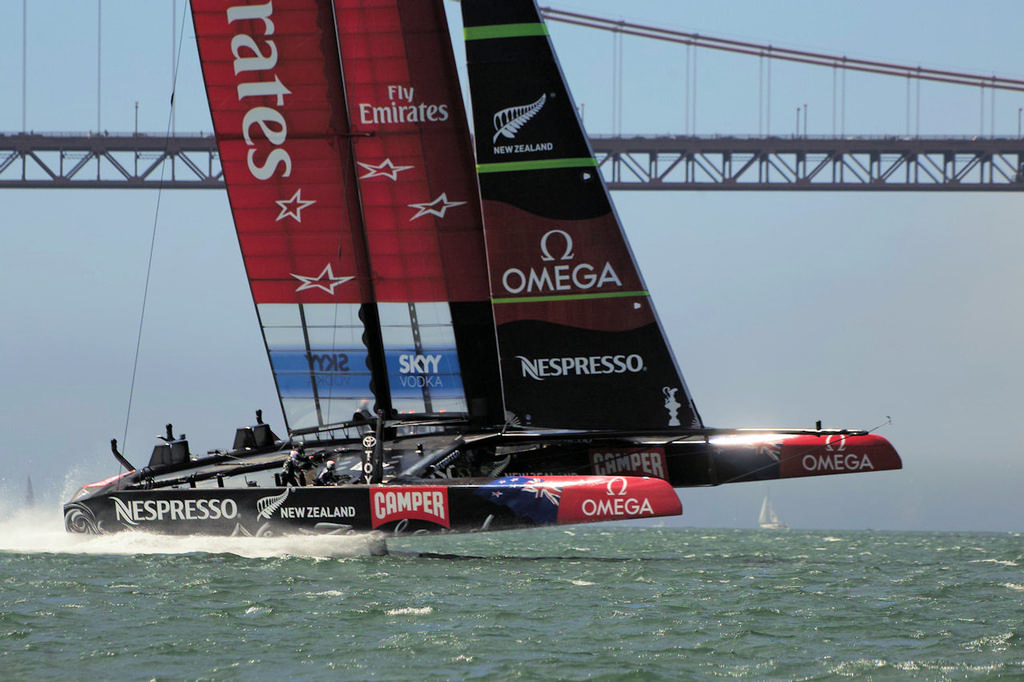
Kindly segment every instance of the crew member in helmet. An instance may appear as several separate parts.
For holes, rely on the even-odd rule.
[[[308,464],[302,455],[302,445],[297,448],[293,448],[283,465],[282,480],[283,485],[300,486],[305,485],[305,478],[301,470],[308,468]]]
[[[330,485],[334,485],[338,480],[336,472],[336,464],[334,460],[328,460],[325,464],[323,468],[316,477],[314,483],[321,486]]]

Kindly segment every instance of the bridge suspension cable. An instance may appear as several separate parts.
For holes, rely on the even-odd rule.
[[[869,60],[716,37],[542,7],[545,19],[613,33],[613,135],[591,139],[602,173],[612,189],[672,190],[691,189],[734,190],[849,190],[1024,191],[1024,107],[1017,109],[1017,136],[995,136],[995,90],[1024,92],[1024,80]],[[154,188],[165,169],[164,188],[223,189],[222,172],[214,138],[205,134],[160,136],[138,133],[127,135],[100,133],[25,133],[25,57],[23,53],[22,133],[0,133],[0,188]],[[623,37],[628,35],[683,45],[686,49],[685,131],[684,135],[626,136],[622,133]],[[698,47],[759,57],[758,136],[696,134]],[[832,137],[807,135],[807,105],[798,109],[794,136],[773,134],[771,120],[772,63],[777,60],[826,67],[833,72]],[[906,135],[848,136],[845,131],[847,70],[907,79]],[[920,136],[920,82],[929,81],[980,88],[982,99],[982,135]],[[917,134],[911,136],[911,82],[916,83]],[[990,134],[984,135],[985,89],[992,95]]]
[[[820,66],[892,76],[907,77],[923,80],[1020,92],[1024,92],[1024,80],[996,76],[927,68],[919,65],[909,65],[853,58],[845,55],[836,55],[778,47],[771,44],[761,44],[722,38],[582,14],[545,7],[540,9],[545,18],[552,21],[696,47]]]

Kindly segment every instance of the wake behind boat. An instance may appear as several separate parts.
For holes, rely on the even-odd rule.
[[[233,447],[196,456],[171,427],[141,469],[112,447],[127,473],[83,487],[64,508],[68,531],[102,533],[137,528],[172,533],[244,534],[469,531],[678,515],[682,508],[674,488],[901,468],[900,458],[885,438],[862,431],[813,429],[716,429],[705,427],[671,351],[610,199],[533,0],[462,0],[475,136],[470,135],[441,0],[295,0],[288,3],[193,0],[192,10],[207,91],[236,229],[288,436],[280,439],[262,419],[236,430]]]

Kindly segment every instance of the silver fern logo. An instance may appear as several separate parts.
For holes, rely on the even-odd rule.
[[[547,98],[546,94],[542,94],[540,98],[531,104],[507,108],[496,113],[493,118],[494,127],[496,131],[491,143],[497,142],[498,138],[514,139],[520,128],[535,116],[543,107]]]
[[[262,518],[269,519],[274,512],[282,506],[293,488],[289,486],[280,494],[274,496],[261,498],[257,502],[257,519]]]

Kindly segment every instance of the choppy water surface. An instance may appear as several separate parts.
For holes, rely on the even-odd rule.
[[[474,535],[389,540],[392,557],[369,557],[361,541],[343,538],[240,539],[168,538],[139,534],[102,538],[67,537],[56,523],[23,517],[0,526],[0,677],[13,680],[546,679],[657,680],[1024,679],[1024,537],[1014,534],[977,534],[715,530],[594,526]]]

